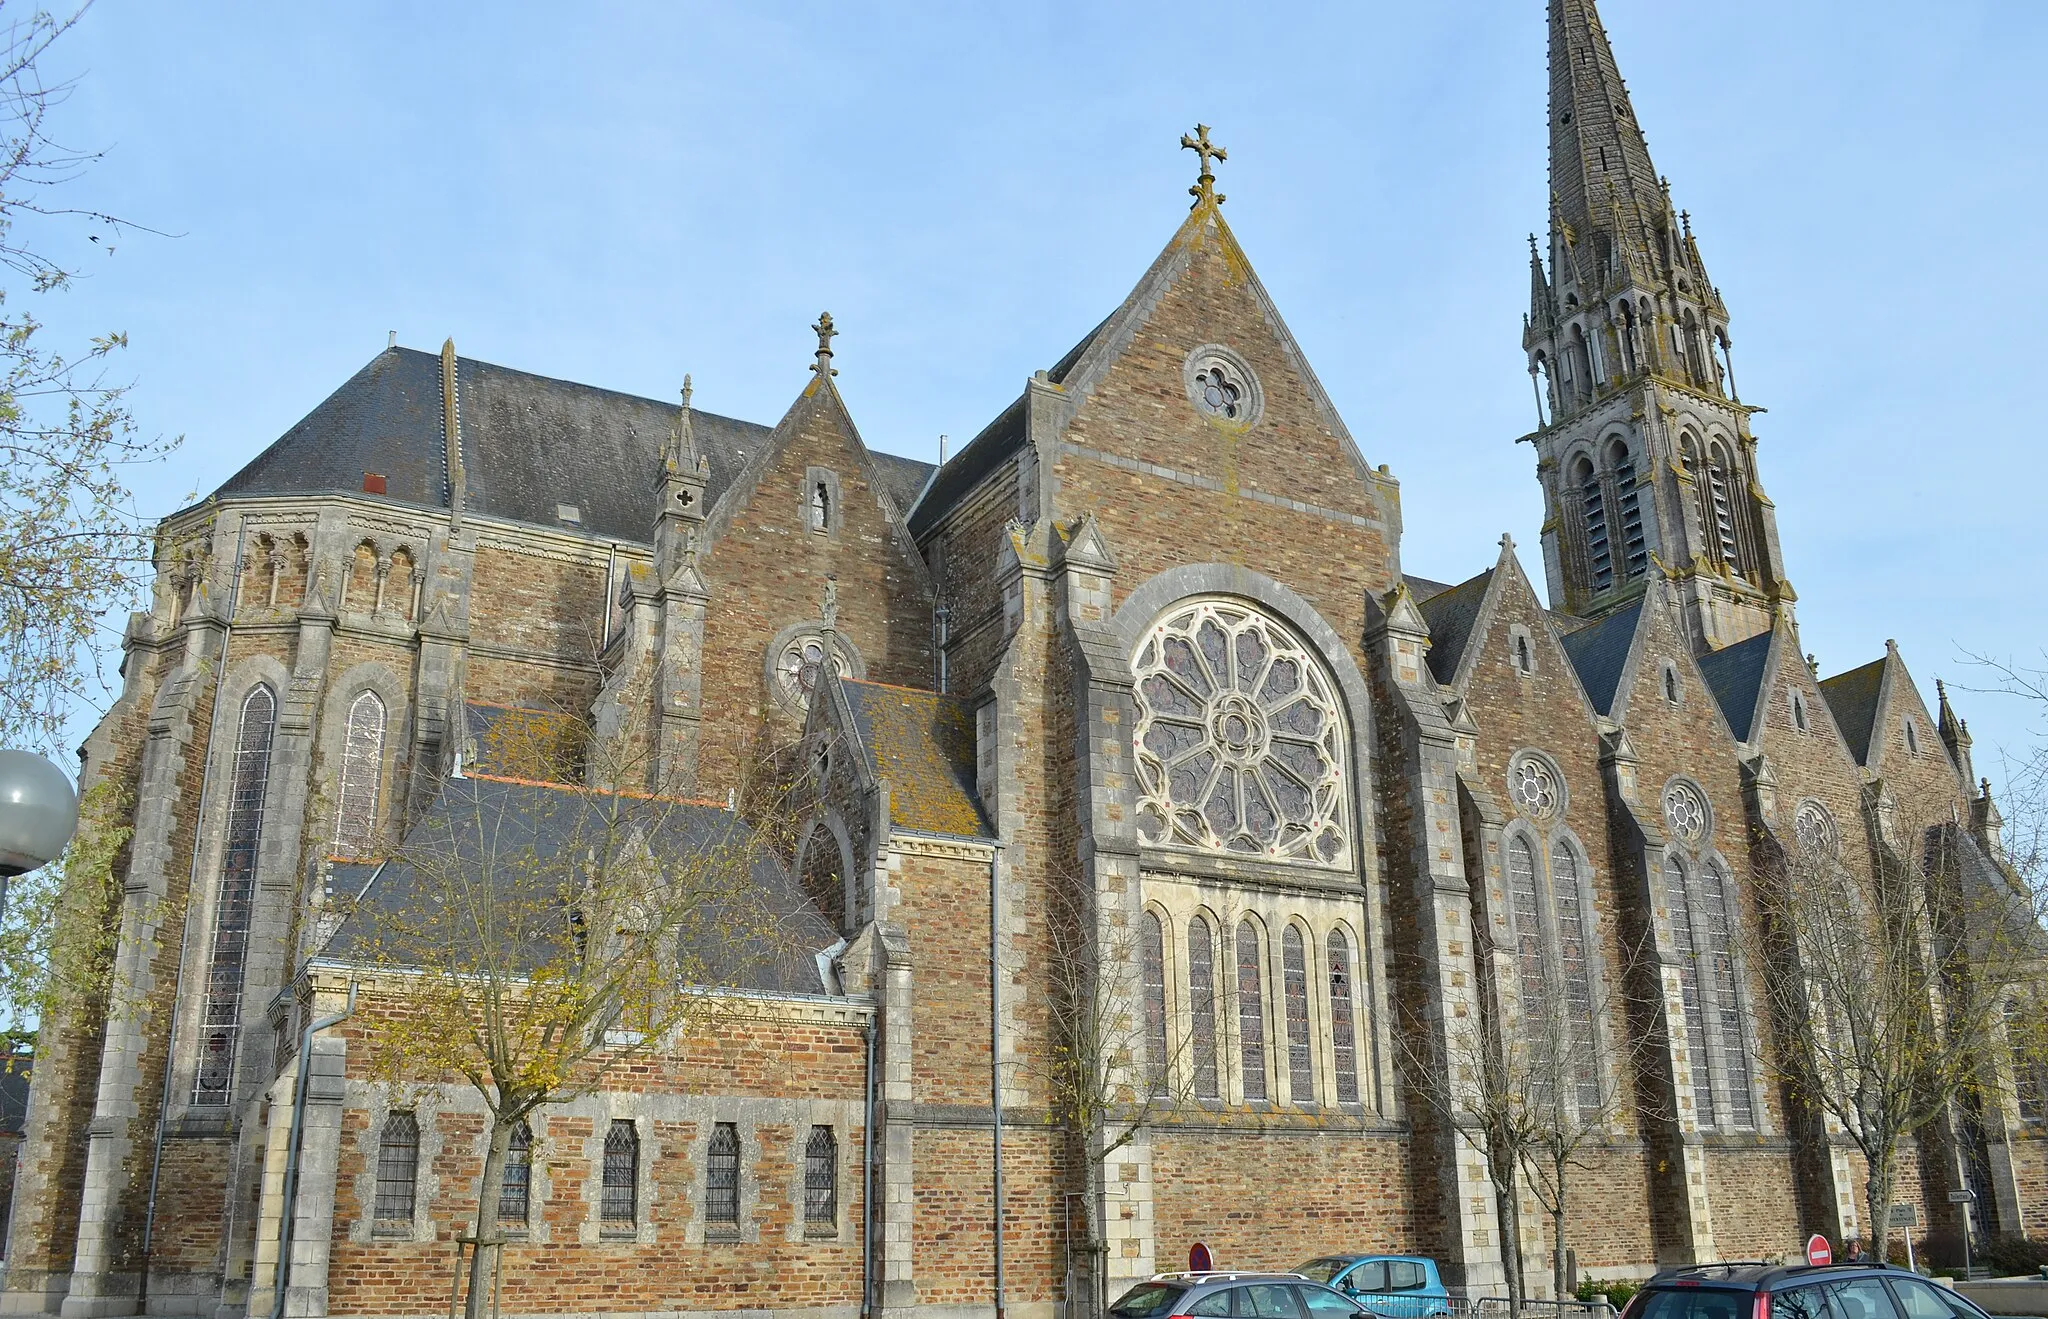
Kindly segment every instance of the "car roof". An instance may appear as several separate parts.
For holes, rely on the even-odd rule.
[[[1680,1267],[1660,1272],[1651,1279],[1649,1286],[1716,1286],[1747,1290],[1765,1290],[1796,1281],[1814,1281],[1899,1271],[1875,1262],[1847,1262],[1824,1265],[1788,1264],[1759,1261],[1729,1261]]]
[[[1295,1274],[1282,1272],[1241,1270],[1213,1270],[1198,1272],[1185,1271],[1154,1274],[1149,1281],[1162,1282],[1178,1282],[1194,1285],[1225,1282],[1250,1281],[1278,1281],[1295,1282],[1306,1281]]]

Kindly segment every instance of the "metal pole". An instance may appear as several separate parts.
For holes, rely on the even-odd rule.
[[[864,1030],[866,1059],[865,1092],[866,1105],[863,1126],[863,1162],[864,1166],[862,1262],[863,1266],[861,1319],[869,1319],[873,1306],[873,1231],[874,1163],[873,1129],[875,1117],[875,1020],[871,1015]]]
[[[1004,1319],[1004,1206],[1001,1062],[999,927],[1000,902],[999,898],[1000,850],[991,854],[990,864],[991,1084],[992,1088],[993,1142],[994,1319]]]

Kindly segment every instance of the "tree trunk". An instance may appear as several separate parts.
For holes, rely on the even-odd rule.
[[[1496,1194],[1497,1208],[1501,1221],[1502,1257],[1509,1304],[1510,1319],[1520,1319],[1524,1290],[1520,1247],[1519,1198],[1517,1180],[1514,1169],[1510,1167],[1504,1177],[1489,1154],[1489,1170]]]
[[[1883,1142],[1867,1164],[1866,1199],[1870,1222],[1866,1237],[1874,1243],[1873,1257],[1880,1264],[1886,1262],[1888,1255],[1889,1221],[1896,1177],[1896,1151],[1891,1141]]]
[[[1554,1298],[1561,1301],[1568,1298],[1568,1280],[1566,1227],[1568,1176],[1571,1156],[1561,1149],[1555,1149],[1552,1154],[1553,1172],[1551,1213],[1553,1229],[1553,1274]]]
[[[465,1319],[487,1319],[492,1272],[498,1248],[498,1209],[502,1191],[504,1164],[516,1121],[506,1121],[502,1114],[494,1113],[480,1185],[469,1277],[469,1288],[464,1311]]]

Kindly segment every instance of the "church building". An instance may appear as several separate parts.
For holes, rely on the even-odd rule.
[[[129,810],[110,998],[43,1025],[15,1176],[0,1309],[66,1315],[403,1316],[443,1314],[478,1200],[487,1116],[459,1076],[394,1087],[371,1072],[379,990],[330,916],[421,823],[487,798],[523,809],[593,788],[578,756],[513,756],[501,730],[558,715],[645,752],[635,791],[680,801],[704,827],[750,827],[776,774],[796,820],[771,886],[807,956],[729,987],[747,1018],[531,1115],[508,1173],[498,1309],[519,1316],[746,1311],[823,1319],[1079,1315],[1204,1243],[1220,1265],[1283,1268],[1334,1250],[1428,1254],[1470,1295],[1500,1294],[1512,1257],[1550,1295],[1551,1226],[1532,1195],[1510,1225],[1472,1129],[1443,1117],[1463,1022],[1506,1019],[1544,995],[1564,1005],[1572,1105],[1601,1128],[1580,1153],[1567,1237],[1585,1274],[1622,1279],[1680,1262],[1785,1257],[1809,1235],[1865,1237],[1862,1157],[1779,1082],[1756,895],[1774,857],[1823,844],[1853,873],[1918,859],[1897,802],[1939,802],[1941,843],[1982,883],[2002,882],[1998,817],[1946,696],[1929,704],[1892,643],[1830,678],[1805,658],[1752,407],[1737,392],[1727,307],[1648,149],[1592,0],[1549,0],[1550,223],[1532,256],[1524,351],[1542,416],[1530,440],[1545,515],[1539,547],[1502,540],[1490,569],[1452,584],[1403,561],[1401,484],[1341,418],[1225,220],[1209,129],[1192,134],[1193,204],[1125,299],[1070,347],[1023,366],[1018,397],[940,466],[869,449],[836,384],[830,316],[772,424],[626,395],[459,356],[390,346],[203,501],[160,522],[151,606],[127,621],[120,697],[84,746],[84,785],[114,784]],[[1985,1059],[1987,1102],[1919,1134],[1896,1186],[1929,1243],[1962,1230],[1953,1191],[1975,1191],[1978,1232],[2048,1239],[2048,1086],[2009,1055]],[[1089,994],[1111,1102],[1078,1106],[1061,1089]],[[1515,435],[1463,441],[1516,462]]]

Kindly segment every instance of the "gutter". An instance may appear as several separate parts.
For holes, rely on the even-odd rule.
[[[873,1141],[876,1101],[875,1070],[875,1022],[871,1016],[863,1029],[865,1040],[865,1106],[862,1153],[864,1168],[862,1260],[863,1271],[861,1313],[862,1319],[870,1319],[873,1312],[873,1201],[875,1165]]]
[[[1001,1019],[999,937],[1001,846],[999,841],[990,855],[990,909],[991,1089],[993,1124],[993,1169],[994,1319],[1005,1319],[1004,1227],[1005,1215],[1001,1078]]]
[[[314,1019],[301,1035],[292,1115],[282,1193],[278,1253],[274,1268],[274,1298],[270,1319],[283,1319],[287,1299],[295,1223],[301,1151],[310,1074],[310,1052],[314,1035],[347,1019],[354,1012],[358,983],[350,979],[346,1003],[341,1012]]]

